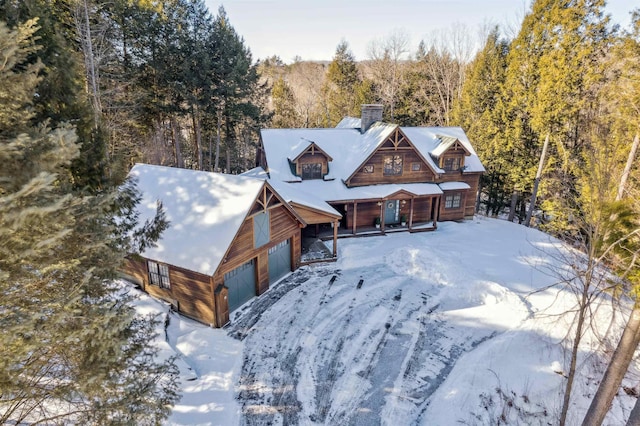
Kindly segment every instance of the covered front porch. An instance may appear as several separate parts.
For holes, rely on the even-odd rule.
[[[404,190],[379,199],[352,200],[344,202],[329,202],[332,206],[343,215],[337,231],[338,238],[358,235],[381,234],[406,231],[413,232],[431,231],[436,229],[441,198],[441,194],[416,195]],[[335,230],[324,227],[318,228],[319,237],[325,238],[332,234]]]

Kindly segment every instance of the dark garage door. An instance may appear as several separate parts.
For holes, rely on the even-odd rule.
[[[233,311],[252,298],[256,296],[256,286],[255,267],[254,260],[252,260],[229,272],[224,275],[224,283],[228,290],[228,296],[229,312]]]
[[[291,272],[291,259],[290,240],[286,240],[269,249],[268,253],[269,273],[269,282],[273,283],[283,276]]]

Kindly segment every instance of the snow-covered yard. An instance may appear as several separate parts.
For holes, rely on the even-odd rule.
[[[559,315],[575,304],[572,294],[550,285],[554,282],[552,270],[559,268],[552,254],[562,246],[543,233],[503,221],[481,218],[463,223],[440,223],[437,232],[413,234],[401,233],[379,237],[344,239],[338,241],[339,262],[303,267],[239,310],[229,327],[218,331],[171,313],[166,340],[158,339],[164,354],[179,353],[183,398],[175,407],[168,424],[254,425],[279,424],[373,425],[378,424],[413,425],[498,424],[555,424],[561,405],[566,355],[562,343],[572,319],[570,315]],[[583,342],[580,363],[581,373],[575,388],[570,425],[578,422],[596,388],[602,366],[594,352],[598,340],[590,333]],[[624,394],[617,396],[607,422],[619,425],[636,400]],[[167,312],[167,307],[143,294],[137,306],[141,312]],[[609,303],[603,302],[598,311],[603,334],[614,312]],[[636,386],[637,376],[631,374],[628,386]]]

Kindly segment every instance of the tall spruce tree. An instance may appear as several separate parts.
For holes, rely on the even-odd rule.
[[[0,272],[0,423],[91,424],[156,424],[166,417],[177,398],[176,369],[172,361],[156,362],[154,345],[154,323],[152,319],[135,317],[130,298],[114,282],[117,268],[126,253],[134,250],[128,239],[128,232],[139,234],[141,245],[150,243],[143,233],[135,232],[136,218],[132,208],[137,200],[134,189],[128,186],[121,191],[78,187],[73,163],[81,154],[75,127],[63,124],[51,129],[46,121],[37,123],[38,110],[35,103],[43,69],[34,40],[37,28],[33,19],[11,31],[0,21],[0,146]],[[156,235],[167,225],[159,214],[157,222],[147,224],[146,229]]]
[[[505,194],[503,185],[509,165],[500,154],[501,135],[504,124],[501,120],[501,116],[497,112],[497,106],[500,101],[502,88],[504,83],[508,42],[500,38],[499,30],[496,26],[489,34],[486,40],[484,48],[479,52],[469,66],[459,101],[455,104],[452,114],[453,123],[462,127],[473,142],[486,170],[482,178],[481,192],[481,202],[485,204],[486,214],[496,215],[503,210],[505,202]]]
[[[344,117],[350,115],[358,115],[359,107],[358,101],[356,97],[356,91],[362,80],[359,74],[355,58],[346,41],[342,41],[337,47],[332,61],[329,65],[321,91],[321,106],[323,117],[323,121],[322,125],[325,127],[333,127]]]

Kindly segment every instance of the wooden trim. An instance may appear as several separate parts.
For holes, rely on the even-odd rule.
[[[333,248],[333,257],[337,259],[337,241],[338,231],[339,221],[337,220],[333,222]]]
[[[353,226],[352,224],[353,231],[354,236],[356,233],[357,214],[357,202],[354,201],[353,206]]]
[[[293,159],[291,161],[295,163],[304,155],[308,153],[312,155],[316,155],[316,151],[317,151],[325,156],[328,162],[333,160],[331,156],[329,155],[323,150],[314,142],[309,140],[310,144]]]
[[[411,198],[410,203],[410,211],[409,218],[408,229],[411,230],[413,222],[414,204],[414,198]]]

